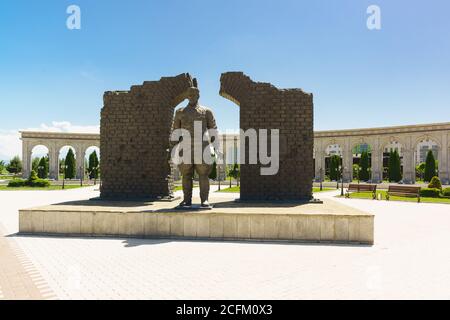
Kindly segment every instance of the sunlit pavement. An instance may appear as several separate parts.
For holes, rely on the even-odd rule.
[[[6,237],[1,237],[0,252],[4,266],[0,268],[0,298],[118,299],[347,299],[390,299],[394,298],[417,299],[450,299],[450,205],[336,198],[334,200],[375,214],[375,246],[363,246],[229,242],[152,240],[144,239],[40,237],[16,235],[18,228],[18,209],[33,206],[79,199],[86,199],[98,196],[97,187],[61,191],[0,191],[0,225]],[[334,197],[339,191],[316,193],[319,198]],[[216,196],[234,198],[238,194],[216,193]]]

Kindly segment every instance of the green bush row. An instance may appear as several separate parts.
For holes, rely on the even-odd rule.
[[[448,197],[450,197],[450,187],[448,187],[442,190],[442,192],[443,196]]]
[[[13,180],[8,183],[8,187],[22,187],[26,186],[31,187],[48,187],[50,186],[50,182],[46,180],[38,178],[36,172],[32,169],[29,179],[25,180],[21,179],[17,179]]]
[[[48,187],[50,186],[50,182],[46,180],[42,179],[28,180],[18,179],[14,179],[16,180],[12,180],[8,183],[8,187],[22,187],[26,186],[31,187]]]
[[[441,191],[440,189],[434,188],[423,188],[422,190],[421,188],[420,195],[422,197],[431,197],[436,198],[440,197]]]

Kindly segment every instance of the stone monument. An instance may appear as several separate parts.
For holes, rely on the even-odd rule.
[[[102,155],[100,163],[102,181],[101,190],[101,198],[126,200],[141,199],[151,200],[158,199],[170,199],[172,195],[172,180],[169,150],[169,141],[175,106],[187,98],[188,90],[193,84],[193,78],[187,73],[172,77],[164,77],[157,81],[146,81],[141,85],[132,86],[129,91],[119,91],[105,92],[103,97],[104,103],[101,113],[100,142]]]
[[[312,199],[312,181],[314,174],[313,145],[314,141],[313,128],[313,95],[305,92],[300,89],[279,89],[269,83],[255,82],[241,72],[229,72],[221,74],[221,82],[220,95],[236,103],[240,108],[240,127],[243,131],[250,129],[279,129],[279,169],[276,175],[260,175],[262,164],[241,164],[241,173],[240,200],[247,201],[259,201],[263,200],[276,201],[308,201]],[[241,155],[249,152],[249,146],[245,142],[245,138],[240,137]],[[258,149],[262,147],[258,144]]]

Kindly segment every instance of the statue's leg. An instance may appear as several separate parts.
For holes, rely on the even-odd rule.
[[[194,165],[192,164],[181,164],[180,166],[179,164],[179,169],[182,175],[182,185],[183,189],[184,201],[186,203],[191,203],[192,201],[193,178],[194,170]]]
[[[208,201],[209,191],[210,188],[209,183],[209,173],[210,175],[212,169],[212,165],[206,164],[198,164],[194,166],[199,176],[199,180],[200,194],[201,202]]]

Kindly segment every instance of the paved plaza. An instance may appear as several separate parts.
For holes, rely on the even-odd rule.
[[[98,196],[98,187],[60,191],[0,191],[0,299],[229,299],[420,299],[450,299],[450,293],[450,206],[442,204],[411,203],[347,199],[332,199],[358,209],[375,214],[375,246],[241,242],[185,241],[138,239],[39,237],[18,235],[18,209],[52,203],[92,198]],[[338,190],[316,194],[319,198],[333,198]],[[235,197],[235,194],[215,193],[220,197]]]

